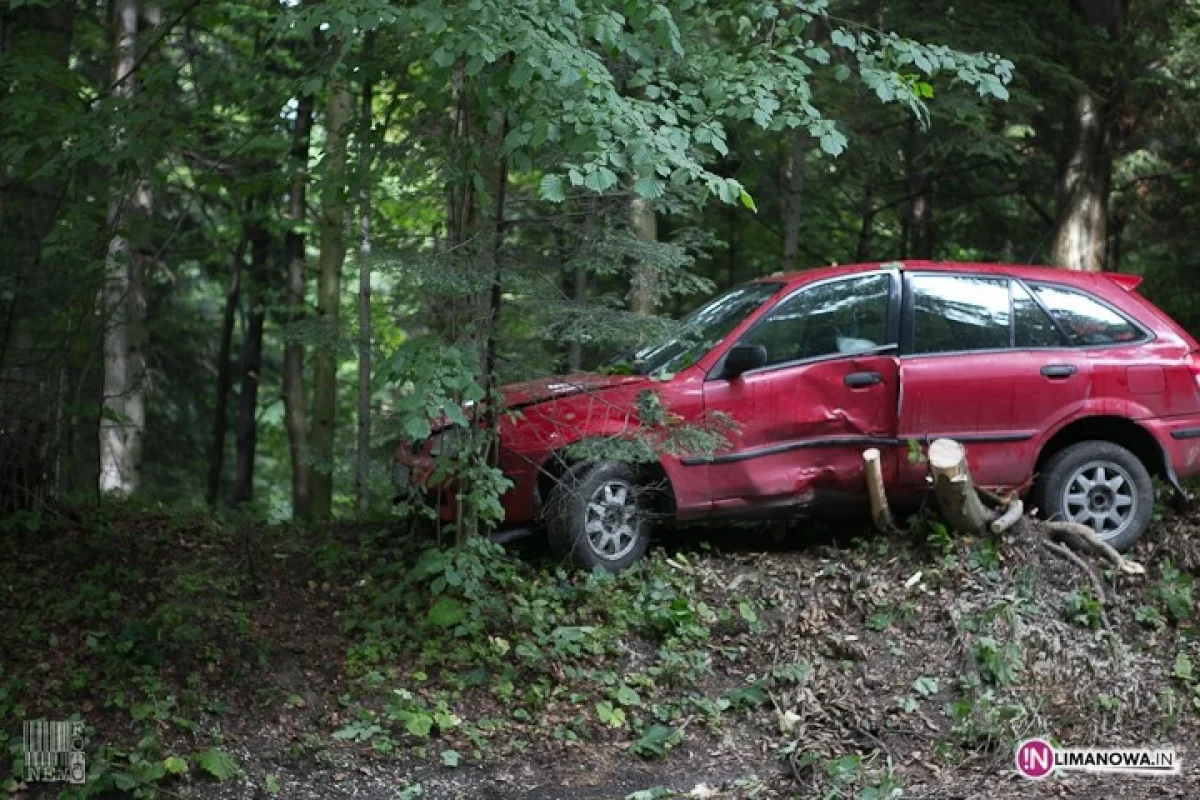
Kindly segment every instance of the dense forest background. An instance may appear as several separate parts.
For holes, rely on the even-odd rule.
[[[480,396],[507,381],[585,366],[654,334],[709,293],[759,275],[832,263],[918,258],[1042,263],[1145,275],[1145,293],[1194,332],[1200,330],[1195,254],[1200,246],[1200,4],[1193,0],[964,0],[952,3],[754,0],[607,3],[594,0],[344,0],[272,2],[253,0],[4,0],[0,27],[0,514],[38,514],[61,503],[111,492],[153,503],[235,505],[277,518],[386,508],[386,456],[399,433],[420,434],[442,399]]]

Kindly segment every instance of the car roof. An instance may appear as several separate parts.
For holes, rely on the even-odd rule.
[[[1022,278],[1035,281],[1041,280],[1087,288],[1096,287],[1098,276],[1107,276],[1127,290],[1132,290],[1141,280],[1135,276],[1084,272],[1052,267],[993,263],[916,260],[895,260],[891,261],[828,266],[762,277],[758,282],[783,282],[789,284],[802,284],[826,278],[871,271],[883,268],[895,268],[912,271],[939,271],[986,275],[999,275]]]

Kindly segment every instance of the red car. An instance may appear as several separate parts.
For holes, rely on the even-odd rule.
[[[645,553],[651,520],[660,513],[676,519],[793,515],[866,505],[861,453],[867,446],[881,449],[885,482],[893,498],[913,500],[926,491],[926,467],[907,458],[911,443],[949,436],[965,444],[976,482],[994,489],[1032,490],[1043,515],[1086,523],[1118,550],[1127,548],[1148,528],[1155,498],[1151,475],[1158,475],[1184,496],[1178,479],[1200,473],[1200,344],[1136,291],[1139,277],[1033,267],[909,261],[824,268],[758,280],[730,290],[693,312],[670,339],[627,356],[625,374],[580,373],[505,387],[507,410],[500,420],[500,466],[515,485],[504,495],[505,525],[513,534],[545,527],[554,546],[582,566],[620,570]],[[656,391],[662,409],[675,424],[725,413],[739,426],[727,436],[729,446],[708,455],[662,455],[647,465],[579,457],[573,443],[617,439],[638,428],[639,394]],[[400,444],[394,468],[398,482],[426,487],[433,456],[451,446],[461,429],[443,428],[425,441]]]

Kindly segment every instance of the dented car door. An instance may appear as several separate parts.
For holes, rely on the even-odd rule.
[[[713,510],[786,509],[863,494],[861,452],[867,446],[881,447],[886,480],[895,473],[898,384],[898,364],[895,351],[899,312],[897,274],[886,270],[824,281],[804,287],[783,299],[738,339],[737,345],[761,345],[767,349],[766,365],[737,376],[724,374],[722,360],[716,363],[704,385],[705,411],[728,413],[740,427],[728,449],[703,459],[713,500]]]

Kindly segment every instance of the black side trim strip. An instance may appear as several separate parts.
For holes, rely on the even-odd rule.
[[[800,440],[748,450],[703,457],[696,457],[681,459],[681,464],[688,466],[711,464],[733,463],[795,450],[837,445],[894,446],[899,444],[901,440],[890,437],[853,436],[839,436],[835,437],[816,438]]]
[[[755,449],[707,456],[683,458],[680,463],[684,466],[691,466],[732,463],[797,450],[839,445],[852,446],[898,446],[910,439],[927,442],[943,436],[920,435],[907,437],[841,436],[807,439],[767,446]],[[953,435],[948,436],[962,443],[1001,443],[1026,441],[1034,437],[1032,433],[1017,432],[1005,434],[975,434]],[[1200,436],[1200,429],[1195,435]]]
[[[1172,439],[1185,439],[1200,438],[1200,428],[1187,428],[1183,429],[1178,429],[1171,432]]]
[[[1003,443],[1027,441],[1033,438],[1035,434],[1028,432],[1015,432],[1000,434],[965,434],[961,435],[945,434],[928,438],[950,438],[963,443]]]

